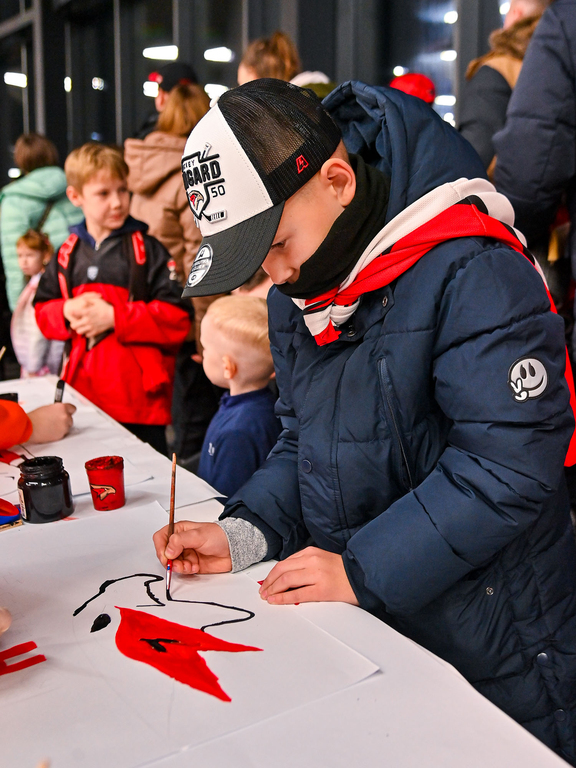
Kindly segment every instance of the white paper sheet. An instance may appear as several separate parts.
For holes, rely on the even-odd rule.
[[[105,441],[98,441],[85,434],[67,435],[59,442],[26,446],[29,452],[36,456],[59,456],[63,461],[64,466],[70,475],[72,494],[76,496],[90,493],[90,488],[84,462],[103,455],[117,454],[112,444]],[[125,486],[131,486],[152,478],[152,474],[148,471],[143,471],[135,466],[125,455],[118,453],[124,457],[124,480]]]
[[[219,606],[173,603],[155,607],[143,588],[144,577],[117,582],[73,618],[73,611],[93,595],[104,581],[137,573],[164,574],[152,550],[151,535],[167,518],[157,503],[118,515],[112,512],[76,525],[64,521],[40,526],[29,525],[0,534],[0,601],[13,611],[14,625],[0,640],[0,650],[33,639],[48,661],[19,672],[0,677],[0,716],[2,720],[2,762],[7,765],[33,765],[42,758],[49,758],[57,768],[116,766],[129,768],[248,726],[333,693],[361,681],[378,670],[373,663],[298,615],[298,608],[271,606],[259,599],[257,584],[244,574],[173,578],[173,598],[216,602],[254,611],[255,617],[245,622],[209,628],[207,632],[227,642],[259,647],[262,651],[232,653],[209,651],[200,653],[232,701],[227,703],[172,679],[150,666],[121,655],[113,640],[119,621],[118,606],[135,609],[192,628],[245,615]],[[89,632],[95,617],[102,613],[110,614],[111,624],[99,632]],[[154,594],[163,601],[163,583],[151,585]]]
[[[64,440],[49,444],[18,446],[13,449],[19,452],[29,450],[34,455],[56,455],[61,457],[70,475],[73,495],[89,494],[89,486],[84,466],[86,460],[104,455],[122,455],[125,461],[125,487],[140,485],[138,489],[127,493],[127,502],[145,504],[157,500],[166,510],[169,506],[171,462],[147,444],[142,442],[68,386],[64,391],[64,402],[69,402],[76,406],[73,429]],[[27,411],[53,402],[57,376],[48,376],[0,382],[0,392],[18,392],[20,405]],[[176,501],[177,508],[215,498],[219,493],[198,477],[178,467]],[[1,485],[0,496],[14,503],[18,503],[16,488],[9,489],[4,478]],[[75,504],[80,510],[80,518],[92,513],[92,509],[81,500]]]

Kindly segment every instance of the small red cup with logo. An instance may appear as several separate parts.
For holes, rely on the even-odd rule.
[[[124,462],[121,456],[103,456],[85,462],[94,508],[100,511],[115,510],[125,505],[124,470]]]

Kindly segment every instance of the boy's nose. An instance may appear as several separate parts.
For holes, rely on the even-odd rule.
[[[263,262],[262,267],[274,283],[278,285],[288,282],[293,282],[297,279],[299,271],[291,267],[285,265],[279,264],[277,258],[268,258]]]

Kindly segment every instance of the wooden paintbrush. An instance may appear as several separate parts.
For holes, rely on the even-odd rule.
[[[175,498],[176,463],[177,458],[175,453],[173,453],[172,460],[171,486],[170,505],[170,512],[168,530],[168,542],[174,531]],[[168,560],[166,568],[166,587],[167,597],[169,596],[171,583],[172,565],[172,560]]]

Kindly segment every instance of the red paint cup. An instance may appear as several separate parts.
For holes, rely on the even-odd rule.
[[[91,491],[94,508],[100,511],[115,510],[125,505],[124,472],[124,462],[121,456],[104,456],[87,461],[85,464]]]

